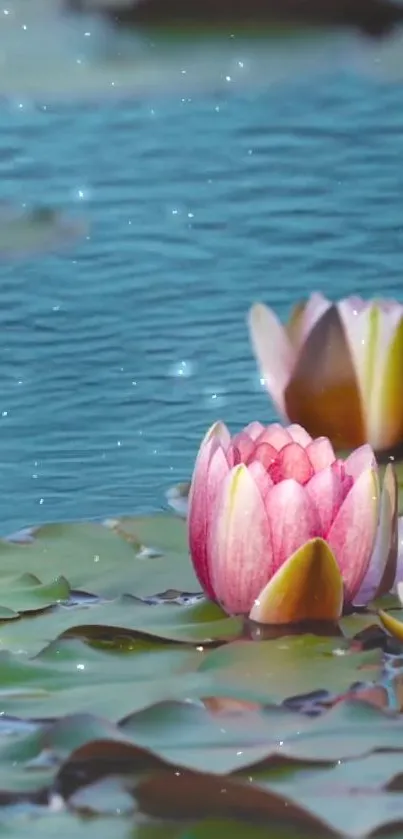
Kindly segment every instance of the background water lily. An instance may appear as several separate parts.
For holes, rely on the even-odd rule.
[[[343,606],[362,605],[389,590],[395,581],[397,557],[397,484],[393,466],[388,465],[380,495],[376,459],[370,446],[364,444],[343,461],[336,459],[331,443],[324,437],[314,439],[300,426],[295,424],[285,428],[277,424],[266,427],[255,421],[232,438],[226,426],[219,422],[208,431],[201,445],[195,465],[189,498],[188,532],[191,556],[198,579],[208,597],[218,602],[229,613],[249,614],[253,620],[270,623],[287,623],[310,619],[335,620],[341,615]]]
[[[274,312],[262,303],[255,304],[250,310],[249,323],[251,342],[268,391],[282,417],[302,424],[313,436],[326,435],[337,448],[352,448],[368,442],[376,452],[389,449],[403,442],[403,401],[400,383],[403,373],[403,305],[393,300],[365,300],[356,296],[343,299],[334,304],[321,294],[315,293],[307,301],[296,306],[288,323],[283,327]]]

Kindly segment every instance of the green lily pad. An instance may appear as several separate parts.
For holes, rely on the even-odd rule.
[[[201,654],[196,649],[166,645],[161,646],[138,642],[129,653],[115,653],[93,648],[75,638],[53,643],[34,659],[22,654],[0,653],[1,684],[0,689],[0,713],[16,715],[22,718],[46,718],[75,713],[90,712],[114,721],[133,711],[165,699],[180,698],[188,692],[200,690],[203,678],[196,673]]]
[[[40,611],[52,605],[68,600],[70,593],[70,588],[66,579],[62,575],[48,583],[42,583],[35,575],[28,573],[17,575],[5,575],[1,573],[0,578],[0,600],[1,606],[0,619],[7,619],[6,611],[10,611],[17,617],[19,613]]]
[[[23,618],[0,626],[0,648],[11,650],[23,650],[30,653],[37,653],[51,640],[65,633],[85,638],[98,639],[119,643],[119,639],[142,636],[150,639],[205,646],[231,640],[242,635],[242,619],[227,617],[217,605],[204,601],[195,605],[181,606],[169,603],[158,606],[151,606],[130,597],[122,597],[111,601],[97,603],[89,606],[66,607],[60,606],[50,612],[28,619]]]
[[[188,557],[185,524],[175,517],[162,514],[130,521],[136,529],[130,543],[111,529],[100,524],[89,523],[67,524],[49,524],[34,530],[34,541],[21,544],[0,541],[0,569],[3,574],[15,574],[15,568],[21,573],[34,574],[40,578],[64,576],[72,588],[84,590],[99,595],[111,597],[127,593],[142,596],[172,588],[189,591],[201,590]],[[144,555],[144,546],[158,549],[158,556]]]
[[[236,772],[272,758],[309,763],[329,763],[368,754],[378,749],[403,751],[403,729],[396,717],[390,717],[365,703],[355,702],[344,702],[337,705],[321,717],[311,718],[274,706],[239,713],[225,712],[213,714],[201,706],[184,703],[166,703],[146,709],[122,721],[121,728],[137,746],[150,749],[164,760],[191,769],[221,774]],[[249,774],[254,775],[253,768],[248,768]],[[394,768],[389,777],[396,773]]]
[[[257,642],[238,641],[208,652],[200,664],[199,671],[209,675],[215,696],[220,689],[223,696],[234,696],[259,702],[276,702],[295,695],[308,693],[325,687],[329,692],[342,693],[348,690],[353,682],[377,679],[381,672],[381,653],[378,649],[360,653],[351,653],[339,639],[328,639],[309,635],[284,637],[277,640]]]

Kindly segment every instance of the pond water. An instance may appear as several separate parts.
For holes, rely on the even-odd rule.
[[[254,418],[269,420],[275,416],[258,378],[248,341],[245,316],[250,303],[262,298],[284,315],[292,302],[318,287],[333,297],[353,292],[403,295],[403,86],[398,82],[386,84],[339,68],[329,75],[235,91],[159,93],[129,102],[55,103],[3,102],[0,112],[0,199],[18,206],[43,204],[80,214],[88,226],[88,234],[58,253],[0,262],[0,457],[3,485],[1,512],[3,533],[37,521],[71,519],[162,508],[167,487],[189,476],[198,442],[209,424],[220,417],[236,427]]]

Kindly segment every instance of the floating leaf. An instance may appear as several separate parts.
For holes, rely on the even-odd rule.
[[[375,680],[381,673],[381,650],[352,653],[343,645],[337,645],[337,639],[331,640],[305,635],[301,636],[290,636],[272,641],[264,641],[254,644],[244,641],[238,641],[207,653],[200,665],[199,671],[209,675],[215,694],[221,689],[221,694],[263,702],[280,701],[288,697],[323,688],[338,693],[343,693],[357,680]]]
[[[24,650],[30,653],[38,653],[50,638],[56,638],[63,634],[74,635],[86,639],[91,639],[114,643],[118,646],[121,639],[147,638],[151,641],[168,641],[206,647],[241,636],[243,624],[241,619],[227,617],[217,605],[204,601],[195,605],[179,606],[167,603],[156,607],[127,596],[89,606],[66,607],[60,606],[45,615],[37,615],[34,620],[25,618],[13,622],[13,627],[4,625],[1,629],[0,636],[1,644],[11,650]]]
[[[69,245],[87,232],[87,227],[82,220],[69,219],[52,207],[39,207],[21,211],[16,208],[0,205],[0,259],[24,258],[38,253],[62,248]]]
[[[49,583],[42,583],[34,574],[26,573],[19,575],[8,575],[0,574],[0,597],[1,609],[10,609],[17,613],[40,611],[52,605],[68,600],[70,595],[70,588],[66,579],[61,576]],[[0,619],[7,619],[5,614],[0,611]]]
[[[49,524],[34,530],[34,541],[24,544],[0,541],[0,568],[3,573],[28,572],[41,578],[62,575],[67,578],[71,587],[104,596],[114,596],[126,593],[144,596],[172,588],[195,592],[200,588],[188,558],[185,524],[175,517],[161,514],[152,517],[130,520],[136,529],[135,544],[130,544],[111,529],[98,524],[89,523],[67,524]],[[158,556],[142,559],[138,557],[145,545],[158,548]]]
[[[48,718],[66,714],[90,712],[114,721],[136,709],[140,709],[163,699],[180,698],[185,694],[200,691],[204,679],[195,672],[201,655],[197,650],[166,645],[160,646],[143,643],[134,643],[131,653],[113,653],[90,647],[75,638],[53,643],[34,659],[18,654],[14,655],[8,652],[0,653],[0,668],[2,676],[0,691],[0,712],[13,714],[25,718]]]

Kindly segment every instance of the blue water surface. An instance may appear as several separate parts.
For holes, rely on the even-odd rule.
[[[332,76],[225,94],[162,95],[131,102],[32,105],[3,102],[0,109],[0,199],[18,204],[41,202],[85,214],[90,233],[65,252],[0,264],[0,402],[1,526],[4,534],[29,523],[161,509],[166,488],[189,476],[199,440],[213,420],[223,417],[234,429],[254,418],[269,422],[275,416],[259,379],[248,341],[245,317],[251,302],[262,298],[283,316],[294,301],[318,287],[333,297],[354,292],[403,296],[403,84],[387,84],[338,70]]]

